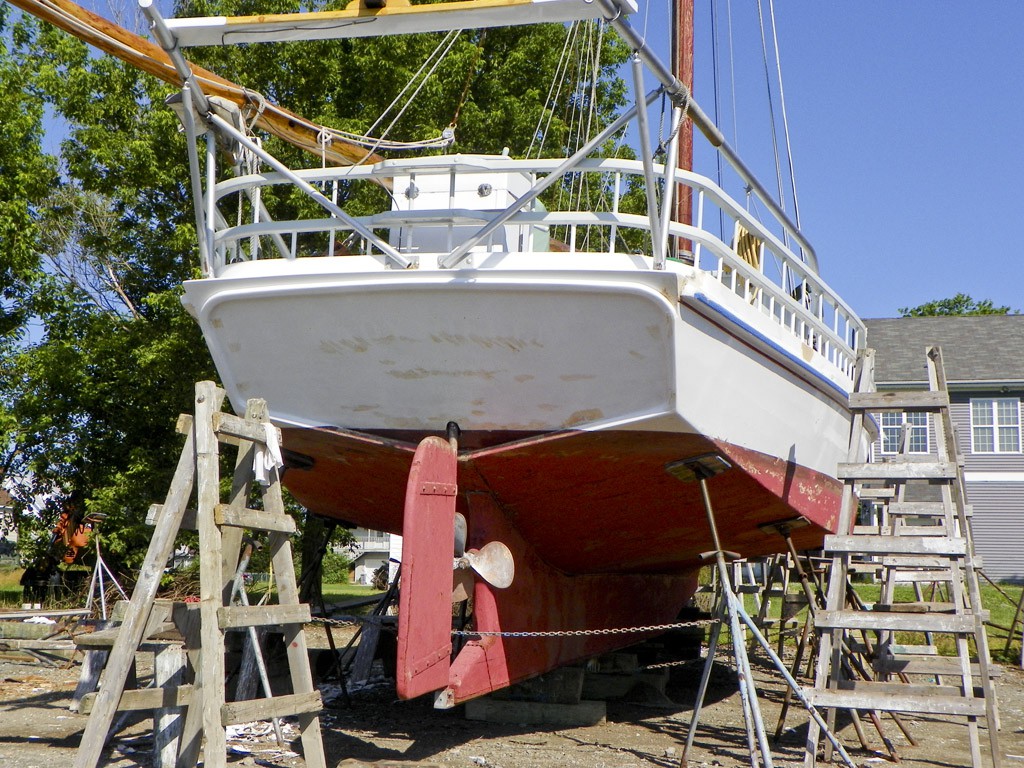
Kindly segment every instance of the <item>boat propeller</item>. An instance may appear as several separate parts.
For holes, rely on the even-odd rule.
[[[459,575],[472,571],[493,587],[501,589],[509,587],[513,582],[515,569],[513,556],[510,549],[503,543],[499,541],[490,542],[480,549],[466,549],[467,533],[467,524],[463,515],[457,512],[455,516],[454,557],[454,569],[456,573],[456,593],[461,585],[469,596],[467,586]]]

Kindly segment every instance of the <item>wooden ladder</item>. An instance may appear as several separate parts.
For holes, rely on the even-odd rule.
[[[847,463],[840,465],[838,476],[845,482],[838,535],[825,537],[825,552],[832,560],[825,609],[815,617],[820,643],[814,689],[806,693],[815,706],[828,709],[828,723],[831,728],[838,708],[966,717],[974,768],[982,768],[978,718],[987,722],[993,768],[999,768],[998,721],[973,547],[964,492],[962,462],[957,454],[941,351],[935,346],[926,351],[929,391],[874,392],[873,357],[870,350],[864,355],[855,390],[849,399],[854,421]],[[906,453],[906,430],[903,452],[882,463],[866,462],[865,420],[868,414],[888,411],[929,413],[935,452],[925,456]],[[880,576],[880,600],[871,606],[861,602],[850,586],[850,572],[867,569]],[[871,680],[852,679],[840,659],[844,649],[866,653],[875,674]],[[872,499],[882,513],[876,525],[858,525],[859,500]],[[805,766],[812,768],[818,756],[819,729],[812,720],[806,745]],[[946,584],[947,602],[924,601],[920,583]],[[957,657],[939,657],[932,644],[938,635],[952,638]],[[898,644],[896,632],[925,635],[927,645]],[[896,583],[915,585],[913,601],[897,600]],[[939,495],[939,500],[913,500],[913,491],[924,488],[923,494]],[[968,640],[974,640],[978,660],[972,664]],[[829,744],[825,745],[825,758],[830,759]]]
[[[254,457],[267,448],[270,426],[264,401],[251,399],[244,419],[219,411],[225,394],[210,381],[196,384],[195,416],[182,415],[178,426],[187,436],[165,503],[150,510],[156,526],[123,622],[111,637],[112,649],[97,694],[90,695],[90,715],[73,768],[96,768],[117,711],[183,707],[184,722],[175,764],[181,768],[196,766],[204,739],[204,766],[222,768],[226,765],[226,726],[297,714],[306,765],[310,768],[327,768],[317,712],[322,708],[320,695],[313,685],[303,627],[310,619],[309,605],[299,603],[290,539],[296,524],[285,512],[278,468],[270,466],[266,484],[259,484],[262,510],[246,508],[254,480]],[[284,635],[293,694],[226,702],[225,631],[268,626],[280,627]],[[194,516],[199,538],[200,564],[200,603],[174,605],[167,622],[153,610],[155,595],[180,529],[188,526],[193,513],[185,510],[195,488],[197,500]],[[126,679],[140,647],[153,635],[170,628],[171,623],[181,634],[194,676],[192,683],[139,690],[125,690]],[[232,605],[231,599],[244,530],[266,532],[277,583],[279,604],[262,606]],[[231,498],[221,504],[219,457],[221,443],[238,446]]]

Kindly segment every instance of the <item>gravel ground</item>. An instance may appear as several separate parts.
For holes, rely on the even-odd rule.
[[[636,701],[609,702],[607,723],[584,728],[542,728],[466,721],[461,710],[435,711],[427,699],[397,702],[392,684],[380,677],[352,694],[350,704],[325,710],[322,720],[329,767],[363,764],[519,768],[577,766],[588,768],[633,768],[678,765],[700,672],[700,661],[674,669],[665,696],[642,696]],[[63,670],[38,664],[0,662],[0,764],[29,768],[68,768],[72,763],[87,718],[67,710],[80,668],[76,663]],[[727,663],[717,664],[689,765],[726,767],[750,765],[735,676]],[[906,717],[919,745],[911,747],[887,717],[883,729],[895,744],[905,767],[970,766],[966,725],[961,720]],[[1006,666],[997,682],[1002,725],[999,736],[1003,768],[1024,764],[1024,672]],[[233,764],[300,767],[303,759],[288,749],[278,748],[268,727],[242,728],[230,741]],[[143,720],[115,734],[102,764],[122,767],[149,765],[151,720]],[[757,656],[753,664],[768,733],[774,730],[785,685]],[[791,711],[783,738],[772,754],[777,767],[802,764],[806,717],[802,711]],[[857,738],[848,723],[840,732],[859,765],[885,763],[879,755],[852,748]],[[324,685],[324,700],[339,698],[337,686]],[[981,731],[987,766],[987,732]],[[881,750],[877,734],[868,733]]]

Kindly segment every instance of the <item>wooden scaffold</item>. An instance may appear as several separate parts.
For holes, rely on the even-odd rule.
[[[178,426],[187,436],[166,501],[150,510],[155,526],[148,551],[120,628],[94,634],[91,645],[110,647],[110,655],[100,681],[100,692],[87,696],[82,706],[91,712],[73,768],[96,768],[118,711],[157,710],[154,737],[162,748],[161,766],[195,766],[202,747],[204,766],[215,768],[226,766],[226,728],[230,725],[297,715],[306,765],[310,768],[327,768],[317,712],[322,708],[319,691],[313,686],[303,626],[310,621],[310,606],[299,602],[290,539],[296,524],[285,512],[277,460],[279,435],[267,418],[264,401],[250,400],[245,419],[219,411],[225,394],[210,381],[196,385],[195,416],[182,415]],[[275,696],[265,683],[264,697],[227,702],[225,672],[225,632],[270,626],[283,631],[293,693]],[[200,603],[176,603],[154,611],[156,591],[181,528],[190,526],[192,516],[199,535]],[[243,531],[267,533],[272,564],[277,578],[278,604],[250,606],[236,599]],[[182,665],[168,673],[157,660],[157,687],[135,690],[125,689],[138,650],[169,634],[180,636],[194,679],[184,682]],[[219,460],[221,443],[238,447],[231,497],[225,504],[221,500]],[[252,488],[257,487],[262,509],[248,508]],[[186,509],[194,489],[197,503],[194,513]],[[169,738],[170,729],[181,733]]]

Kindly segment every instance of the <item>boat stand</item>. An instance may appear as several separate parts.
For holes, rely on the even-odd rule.
[[[741,628],[741,622],[750,630],[754,638],[767,654],[792,691],[805,707],[849,768],[858,768],[842,745],[804,695],[799,685],[746,611],[733,590],[727,562],[728,557],[735,559],[739,556],[723,550],[719,537],[707,480],[732,468],[727,461],[716,454],[707,454],[667,465],[665,470],[683,482],[698,482],[714,548],[702,557],[715,559],[720,588],[718,611],[719,620],[713,627],[709,642],[708,655],[704,666],[680,764],[681,768],[685,768],[697,729],[722,626],[728,620],[742,704],[751,768],[757,768],[759,752],[763,768],[773,768],[772,758]]]

